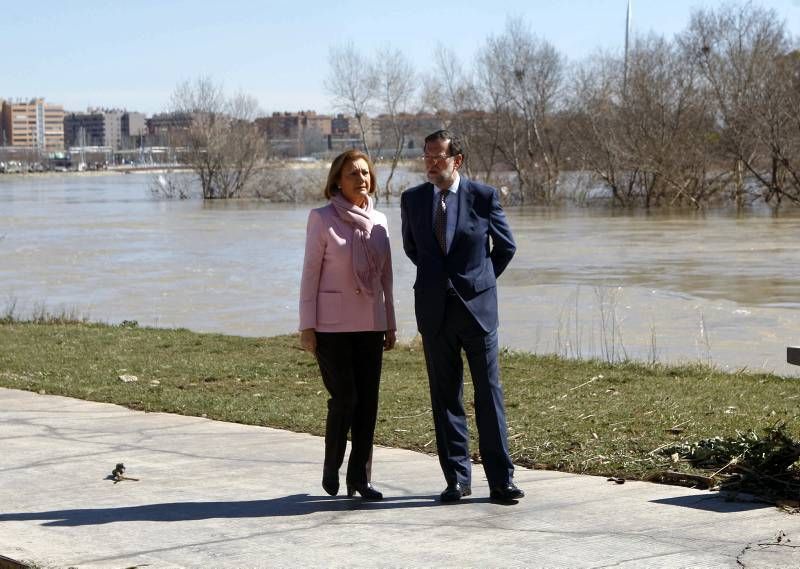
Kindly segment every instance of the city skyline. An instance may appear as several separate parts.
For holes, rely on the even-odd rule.
[[[307,109],[329,114],[335,111],[323,85],[328,69],[328,49],[351,42],[369,58],[386,45],[403,51],[418,73],[430,73],[437,45],[444,45],[456,53],[466,68],[489,36],[502,34],[509,19],[523,18],[536,35],[550,42],[571,61],[579,61],[599,49],[623,51],[627,0],[566,0],[559,2],[508,0],[501,11],[484,4],[409,3],[371,5],[369,11],[349,0],[335,6],[316,1],[297,6],[268,1],[231,0],[222,11],[208,0],[180,1],[162,4],[147,0],[128,7],[97,0],[82,2],[79,8],[45,0],[33,11],[18,2],[5,7],[0,29],[0,50],[6,63],[0,81],[0,98],[27,99],[42,97],[71,111],[81,111],[90,107],[127,109],[150,115],[168,110],[169,98],[179,82],[207,75],[231,93],[240,91],[256,97],[264,114]],[[669,38],[687,26],[692,9],[724,6],[723,0],[677,0],[666,4],[633,0],[633,37],[655,32]],[[775,10],[796,38],[800,33],[800,0],[763,0],[752,4]]]

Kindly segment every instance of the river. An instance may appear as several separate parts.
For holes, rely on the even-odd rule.
[[[763,213],[741,217],[727,213],[622,213],[600,208],[555,208],[527,207],[506,210],[518,243],[518,253],[500,280],[501,343],[509,348],[579,357],[654,359],[664,362],[703,361],[731,371],[744,368],[797,376],[800,369],[785,364],[785,346],[800,343],[800,215],[794,211],[775,217]],[[43,307],[52,312],[66,311],[110,324],[133,319],[144,325],[262,337],[296,330],[297,299],[308,205],[291,206],[255,201],[158,201],[150,195],[151,175],[109,175],[0,177],[0,315],[12,306],[19,317]],[[415,269],[402,253],[399,205],[380,205],[389,218],[393,248],[399,337],[407,341],[416,335],[411,289]]]

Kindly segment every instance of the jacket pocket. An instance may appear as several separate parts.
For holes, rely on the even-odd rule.
[[[342,293],[338,292],[320,292],[317,301],[317,316],[318,324],[336,324],[341,321],[342,305]]]
[[[483,291],[496,286],[496,279],[493,273],[485,272],[473,282],[473,290],[475,293],[479,293]]]

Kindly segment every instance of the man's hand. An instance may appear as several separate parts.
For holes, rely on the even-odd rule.
[[[301,330],[300,337],[300,345],[302,349],[311,353],[312,354],[316,354],[317,345],[317,341],[315,332],[316,331],[312,328]]]
[[[384,345],[384,349],[387,351],[393,349],[396,343],[396,330],[388,330],[385,332]]]

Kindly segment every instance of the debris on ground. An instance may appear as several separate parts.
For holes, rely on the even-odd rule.
[[[800,458],[800,442],[794,440],[786,433],[784,424],[780,423],[768,429],[761,435],[753,431],[737,433],[733,438],[715,437],[692,443],[687,442],[662,448],[659,452],[674,459],[674,455],[694,468],[705,472],[680,472],[671,469],[661,474],[665,482],[691,485],[733,493],[746,493],[768,500],[774,503],[797,500],[800,495],[800,467],[797,463]]]

